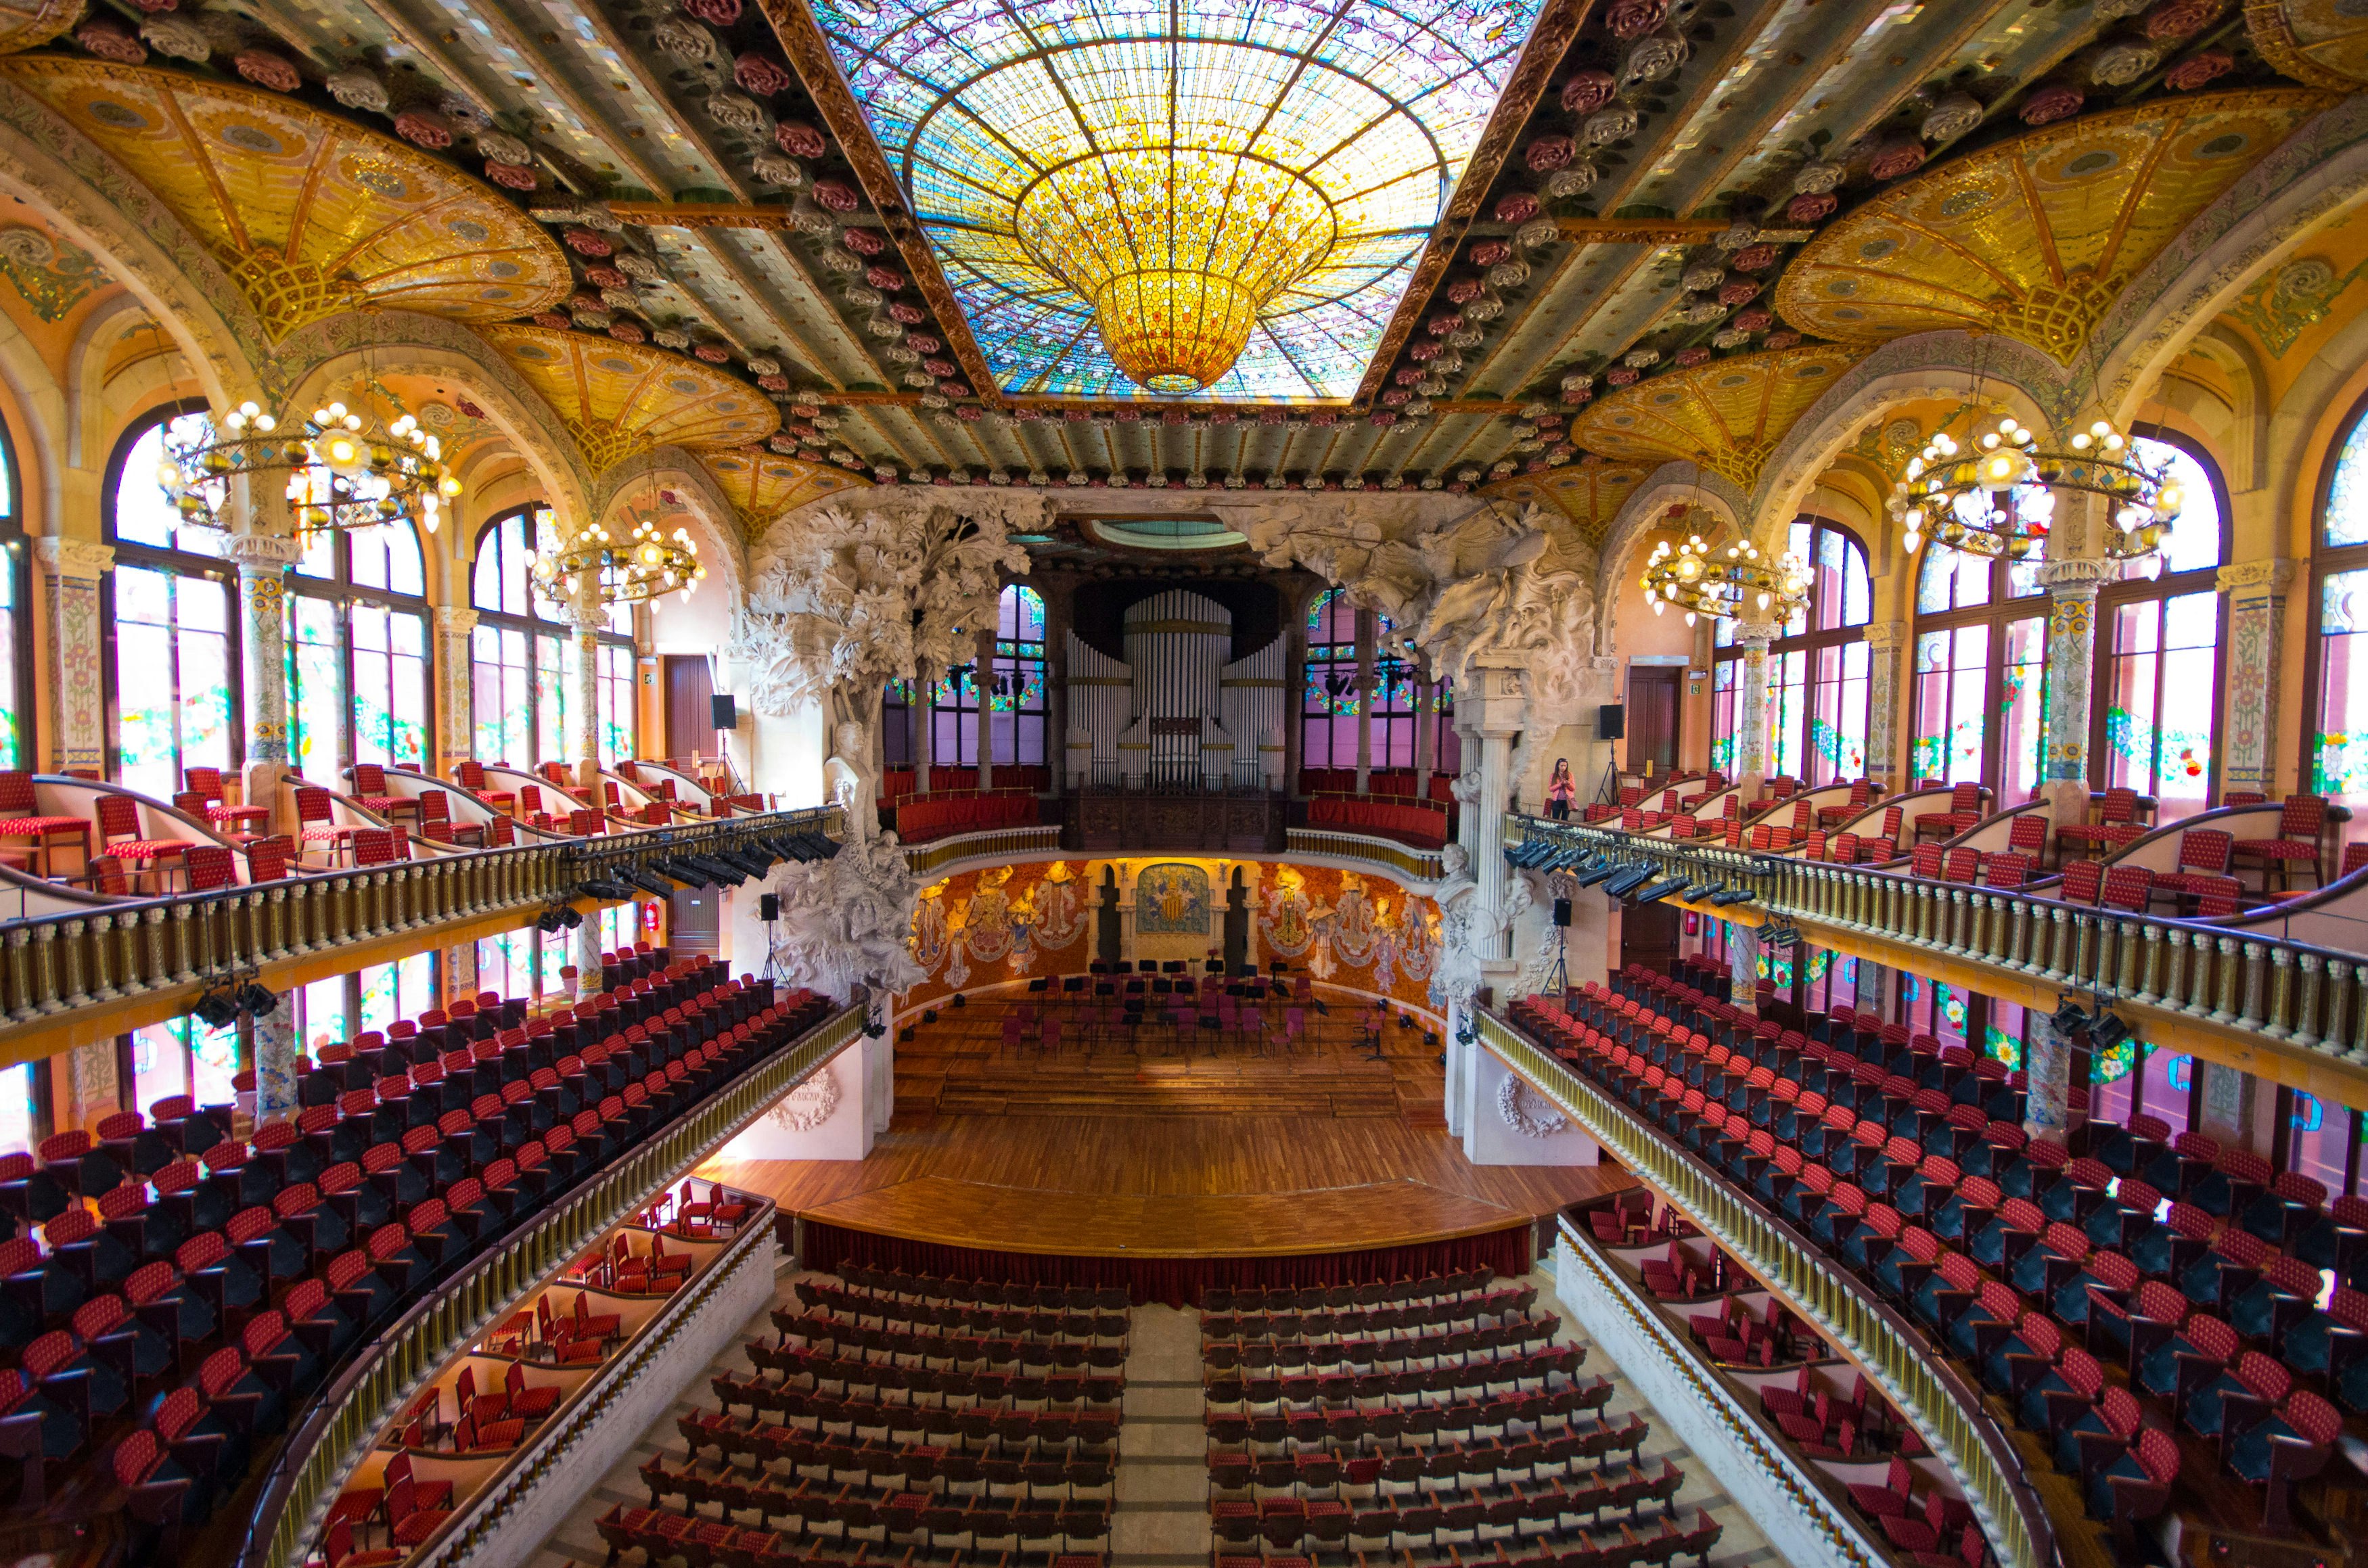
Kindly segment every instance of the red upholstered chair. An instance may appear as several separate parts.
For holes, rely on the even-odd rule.
[[[349,825],[336,824],[333,818],[332,798],[328,790],[318,786],[303,785],[295,788],[294,796],[299,821],[299,839],[304,843],[319,843],[328,845],[330,862],[334,866],[349,847],[356,829]]]
[[[83,817],[44,814],[40,810],[30,771],[0,769],[0,840],[26,839],[40,876],[54,876],[54,851],[59,845],[74,845],[86,866],[91,854],[92,823]]]
[[[2030,857],[2034,863],[2044,859],[2049,835],[2049,819],[2044,812],[2027,812],[2015,817],[2010,824],[2008,849]]]
[[[353,799],[357,805],[376,814],[391,818],[403,814],[416,815],[418,808],[415,799],[388,792],[383,767],[373,763],[358,763],[351,768],[351,778],[355,792]]]
[[[1978,849],[1969,846],[1959,846],[1946,850],[1941,874],[1943,880],[1952,882],[1971,884],[1979,879],[1982,855]]]
[[[1820,824],[1828,827],[1846,820],[1862,811],[1872,802],[1873,788],[1870,780],[1861,779],[1852,784],[1846,804],[1821,807],[1816,813]]]
[[[207,891],[229,887],[236,881],[233,851],[228,846],[199,845],[189,846],[184,859],[187,890],[192,892]]]
[[[2100,846],[2117,846],[2146,831],[2137,821],[2138,799],[2135,790],[2117,786],[2105,791],[2096,821],[2059,825],[2055,832],[2060,856],[2073,849],[2087,849]]]
[[[140,803],[129,795],[101,794],[96,801],[100,851],[157,874],[160,892],[165,872],[179,863],[191,846],[188,840],[143,838]]]
[[[260,831],[272,815],[268,806],[256,804],[226,805],[226,787],[222,770],[210,767],[192,767],[184,768],[184,790],[202,797],[201,814],[209,821],[228,830],[232,834]]]
[[[2013,851],[1998,851],[1988,856],[1983,869],[1982,885],[1996,889],[2010,889],[2020,887],[2029,880],[2033,868],[2033,859],[2030,855]]]
[[[1961,782],[1952,787],[1950,809],[1945,812],[1927,812],[1916,820],[1916,835],[1920,839],[1935,837],[1947,838],[1970,830],[1983,820],[1981,801],[1982,786],[1977,783]]]
[[[516,794],[510,791],[498,791],[487,789],[484,765],[474,760],[462,760],[454,767],[454,780],[461,788],[469,790],[486,804],[498,812],[510,812],[516,802]]]
[[[2171,872],[2156,875],[2154,888],[2157,897],[2169,892],[2175,900],[2180,896],[2193,897],[2208,890],[2213,881],[2229,875],[2235,841],[2230,832],[2215,829],[2188,829],[2180,835],[2177,864]]]
[[[1913,849],[1910,861],[1910,874],[1920,879],[1938,880],[1941,877],[1945,861],[1945,856],[1941,846],[1936,844],[1919,844]]]
[[[2305,794],[2287,795],[2282,809],[2278,837],[2267,839],[2239,839],[2232,845],[2235,859],[2260,863],[2262,869],[2262,891],[2268,892],[2270,872],[2276,871],[2280,892],[2288,891],[2294,869],[2307,867],[2315,887],[2323,883],[2322,839],[2328,805],[2323,797]]]
[[[2098,901],[2101,907],[2144,914],[2158,881],[2151,869],[2142,866],[2118,865],[2103,870],[2100,897]]]
[[[2078,859],[2066,863],[2063,868],[2060,896],[2064,902],[2094,906],[2097,903],[2100,892],[2104,869],[2100,862],[2089,859]]]

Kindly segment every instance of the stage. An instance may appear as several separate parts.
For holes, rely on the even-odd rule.
[[[1338,1003],[1295,1042],[1248,1034],[1224,1042],[1113,1033],[1090,1046],[1074,1040],[1059,1053],[1006,1044],[1004,1003],[950,1009],[897,1047],[895,1119],[864,1161],[716,1160],[700,1174],[770,1195],[812,1234],[855,1237],[1042,1258],[1137,1260],[1267,1260],[1474,1243],[1521,1232],[1565,1206],[1634,1184],[1616,1167],[1474,1166],[1447,1134],[1440,1108],[1443,1083],[1437,1045],[1389,1017],[1376,1032],[1362,1007]]]

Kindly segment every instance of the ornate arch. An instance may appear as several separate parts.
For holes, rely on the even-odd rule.
[[[705,468],[691,454],[669,445],[627,460],[600,476],[593,506],[585,515],[613,526],[619,513],[647,494],[652,484],[665,487],[680,497],[700,540],[700,559],[709,567],[713,587],[726,595],[726,605],[735,608],[743,604],[746,580],[746,552],[732,505]]]
[[[209,400],[222,407],[258,390],[275,391],[276,369],[262,322],[200,239],[140,181],[40,101],[11,85],[0,82],[0,190],[23,199],[74,244],[98,256],[181,347]]]
[[[1794,426],[1767,466],[1749,506],[1757,528],[1792,521],[1820,476],[1868,421],[1898,403],[1922,399],[1965,399],[1977,367],[1985,392],[2043,428],[2059,427],[2078,411],[2062,374],[2038,349],[2003,336],[1975,337],[1959,330],[1915,335],[1888,343],[1849,369]]]
[[[1600,654],[1617,654],[1616,619],[1622,583],[1634,571],[1634,558],[1644,539],[1661,525],[1673,506],[1698,504],[1725,526],[1741,531],[1748,513],[1744,495],[1724,477],[1685,460],[1671,460],[1661,465],[1628,497],[1614,518],[1600,550],[1597,596],[1600,619],[1597,645]]]
[[[2202,328],[2266,268],[2305,241],[2315,226],[2368,196],[2368,96],[2354,95],[2311,120],[2203,211],[2130,285],[2100,321],[2094,341],[2112,346],[2098,363],[2094,381],[2081,380],[2076,390],[2101,403],[2112,417],[2125,423],[2157,378]]]
[[[316,323],[291,335],[279,348],[286,370],[283,399],[290,406],[308,406],[315,396],[350,384],[359,373],[443,376],[464,384],[503,437],[524,460],[562,517],[584,516],[593,488],[577,449],[549,407],[501,357],[467,327],[438,318],[403,312],[358,312]]]

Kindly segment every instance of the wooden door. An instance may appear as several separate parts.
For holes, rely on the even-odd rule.
[[[1626,771],[1640,772],[1650,763],[1656,773],[1673,770],[1678,754],[1680,681],[1684,672],[1677,666],[1632,665],[1629,671],[1625,716]]]
[[[1640,962],[1657,972],[1665,972],[1678,955],[1679,910],[1664,902],[1626,907],[1621,913],[1621,967]]]
[[[695,755],[712,756],[717,752],[716,734],[712,722],[712,681],[708,661],[701,655],[666,655],[665,661],[666,734],[667,757],[687,759]]]
[[[677,890],[670,898],[668,948],[677,958],[688,955],[715,955],[720,949],[720,902],[723,891],[715,888]]]

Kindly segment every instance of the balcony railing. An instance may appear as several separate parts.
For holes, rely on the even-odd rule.
[[[1697,1156],[1634,1117],[1501,1018],[1486,1011],[1477,1015],[1481,1042],[1718,1244],[1743,1260],[1749,1271],[1850,1354],[1963,1484],[1976,1518],[2002,1568],[2055,1568],[2055,1546],[2046,1509],[2027,1480],[2010,1438],[1985,1411],[1980,1394],[1946,1364],[1929,1355],[1913,1327],[1850,1277],[1832,1267],[1788,1224],[1736,1187]]]
[[[407,953],[524,924],[543,908],[578,898],[581,886],[672,858],[752,846],[757,839],[803,832],[837,833],[837,812],[828,809],[757,815],[545,844],[456,854],[378,867],[304,873],[279,881],[119,902],[100,907],[0,923],[0,1056],[22,1056],[36,1033],[47,1049],[113,1034],[186,1013],[208,984],[251,974],[277,991],[357,960],[354,950],[375,942],[400,943]]]
[[[854,1039],[863,1024],[862,1006],[843,1009],[677,1119],[671,1125],[590,1178],[399,1319],[316,1400],[310,1413],[291,1431],[258,1500],[238,1568],[302,1568],[326,1511],[389,1417],[452,1356],[553,1277],[589,1245],[687,1175]]]
[[[1542,837],[1708,889],[1717,886],[1748,892],[1750,900],[1725,905],[1674,899],[1710,916],[1759,926],[1772,917],[1792,924],[1819,945],[1895,964],[1920,962],[1940,979],[1953,966],[1973,972],[1975,989],[2049,1006],[2065,991],[2092,993],[2110,1002],[2139,1035],[2156,1043],[2207,1044],[2208,1053],[2281,1081],[2342,1091],[2323,1096],[2358,1104],[2368,1085],[2359,1069],[2368,1062],[2368,952],[2319,946],[2276,933],[2276,920],[2199,921],[2076,905],[2030,892],[1931,881],[1893,871],[1652,839],[1578,824],[1508,817],[1508,845]],[[2282,1071],[2264,1058],[2282,1058],[2293,1066]]]

